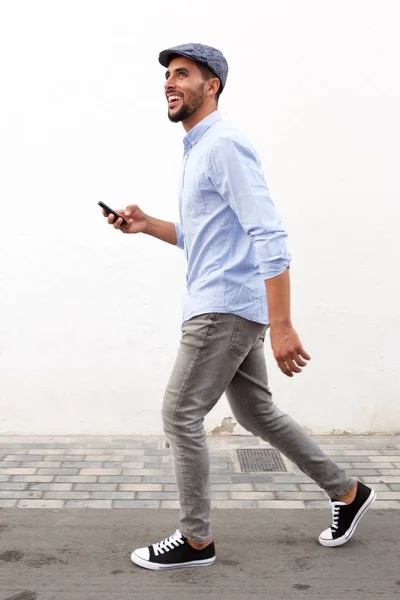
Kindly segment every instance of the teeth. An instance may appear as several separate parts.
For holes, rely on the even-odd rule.
[[[181,99],[178,97],[180,96],[170,96],[169,98],[169,102]]]

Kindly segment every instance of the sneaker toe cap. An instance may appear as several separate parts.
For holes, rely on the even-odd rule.
[[[135,556],[143,560],[148,561],[149,561],[150,557],[150,552],[148,547],[143,547],[145,548],[140,548],[135,550],[132,555],[133,558]]]
[[[332,532],[331,528],[328,528],[319,535],[320,540],[324,540],[329,541],[333,539]]]

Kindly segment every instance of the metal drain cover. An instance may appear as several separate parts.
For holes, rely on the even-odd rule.
[[[280,454],[276,449],[239,449],[237,451],[241,469],[242,472],[272,472],[287,471]]]

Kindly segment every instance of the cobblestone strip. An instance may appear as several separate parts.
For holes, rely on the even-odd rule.
[[[177,492],[171,453],[163,438],[113,438],[22,436],[0,436],[0,508],[121,508],[155,508],[178,509]],[[240,473],[236,452],[237,448],[269,447],[263,441],[249,436],[209,437],[211,465],[211,492],[214,508],[272,509],[277,508],[328,509],[327,498],[324,492],[295,466],[290,464],[288,473]],[[373,509],[400,509],[400,445],[398,436],[345,436],[325,438],[315,438],[325,452],[351,475],[374,487],[379,495]]]

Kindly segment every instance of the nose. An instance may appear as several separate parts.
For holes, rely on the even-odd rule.
[[[173,75],[171,74],[165,82],[164,87],[166,91],[174,89],[173,80]]]

